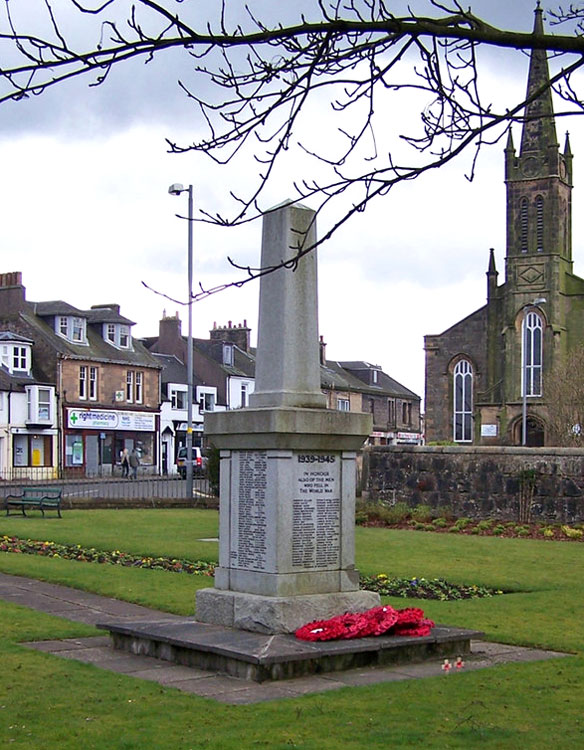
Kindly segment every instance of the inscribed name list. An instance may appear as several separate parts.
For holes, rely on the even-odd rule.
[[[293,457],[294,467],[294,490],[292,520],[292,568],[297,569],[337,569],[340,565],[340,516],[341,512],[340,489],[340,455],[319,453],[295,453]]]
[[[237,502],[232,502],[232,530],[230,554],[231,566],[249,570],[262,571],[266,569],[267,535],[266,507],[267,465],[267,451],[239,451],[235,454],[233,495]]]

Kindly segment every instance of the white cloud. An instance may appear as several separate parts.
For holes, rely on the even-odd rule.
[[[1,272],[22,270],[29,300],[65,299],[81,308],[104,302],[120,302],[124,314],[137,322],[137,335],[154,335],[163,309],[173,313],[177,306],[142,287],[143,280],[176,299],[186,299],[186,225],[174,213],[186,214],[186,197],[169,197],[167,187],[173,182],[194,183],[196,206],[224,212],[229,205],[229,192],[245,190],[259,167],[249,158],[229,170],[219,170],[202,156],[166,154],[165,136],[186,144],[197,137],[193,108],[176,92],[175,81],[187,67],[170,65],[171,56],[155,68],[136,64],[113,76],[106,86],[92,91],[78,84],[23,103],[0,107],[0,199],[4,215],[0,226]],[[378,364],[403,384],[423,396],[423,335],[440,332],[484,304],[489,247],[494,247],[502,282],[505,250],[505,190],[503,180],[503,143],[485,149],[475,183],[466,182],[467,159],[398,187],[355,218],[319,250],[320,327],[332,359],[364,359]],[[226,257],[254,265],[259,261],[261,227],[258,223],[228,230],[197,223],[194,236],[195,278],[207,287],[241,276],[228,265]],[[247,320],[256,331],[258,286],[257,281],[193,305],[195,335],[205,335],[212,325]],[[481,77],[498,103],[525,89],[527,61],[514,53],[490,55]],[[483,7],[489,18],[529,29],[533,2],[513,2],[475,2],[477,14]],[[268,206],[293,196],[288,168],[294,166],[309,180],[314,174],[310,160],[292,153],[265,200]],[[582,224],[578,192],[574,193],[575,272],[580,274]],[[581,126],[570,121],[576,174],[584,144]],[[332,137],[325,117],[312,120],[317,144]],[[410,126],[403,116],[387,113],[387,128],[393,135]]]

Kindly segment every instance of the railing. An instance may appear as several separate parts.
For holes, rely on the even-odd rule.
[[[191,500],[186,496],[186,482],[177,475],[158,476],[144,473],[138,470],[137,479],[125,478],[118,476],[87,476],[66,470],[49,469],[41,467],[13,468],[0,472],[0,499],[26,486],[40,484],[47,486],[57,486],[63,489],[63,507],[111,507],[116,505],[141,504],[156,506],[159,499],[161,505],[170,504],[174,501],[182,505],[194,505],[216,507],[218,498],[216,487],[210,482],[207,476],[193,477],[193,496]]]

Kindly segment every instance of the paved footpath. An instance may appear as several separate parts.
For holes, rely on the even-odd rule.
[[[99,668],[154,682],[186,692],[232,704],[247,704],[290,697],[347,687],[443,675],[445,679],[456,679],[455,668],[445,677],[441,659],[392,667],[370,667],[259,684],[213,672],[184,666],[158,659],[114,650],[111,646],[109,636],[103,636],[44,641],[20,644],[27,647],[61,657],[92,664]],[[0,599],[77,622],[89,624],[142,620],[176,620],[176,616],[136,605],[55,584],[0,573]],[[567,654],[482,641],[472,641],[472,654],[466,657],[463,672],[511,662],[536,661],[567,656]]]

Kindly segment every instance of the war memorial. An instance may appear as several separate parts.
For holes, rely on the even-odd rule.
[[[379,594],[359,589],[354,540],[356,479],[356,456],[372,427],[369,414],[328,410],[320,387],[316,251],[301,254],[316,243],[315,212],[299,204],[285,202],[264,215],[261,259],[262,269],[276,269],[261,277],[256,383],[248,408],[206,415],[205,432],[221,454],[220,477],[219,564],[215,571],[214,587],[197,591],[195,617],[158,621],[103,625],[111,633],[114,647],[202,668],[220,670],[234,676],[259,681],[362,666],[468,653],[473,631],[438,626],[423,638],[382,636],[319,643],[296,640],[293,633],[301,626],[348,612],[362,612],[379,605]]]

